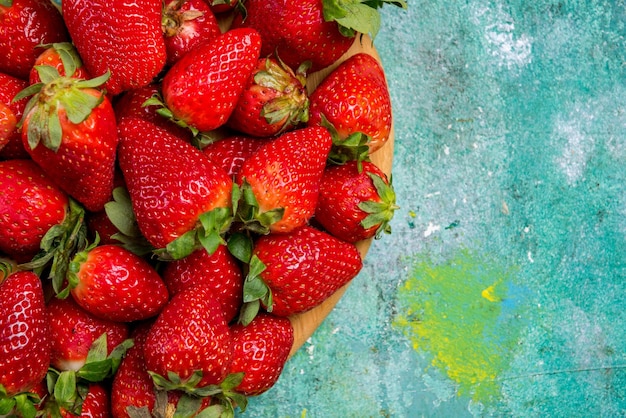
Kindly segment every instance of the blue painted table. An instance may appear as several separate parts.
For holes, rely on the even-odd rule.
[[[393,234],[373,243],[362,271],[327,320],[290,361],[276,386],[251,402],[244,416],[257,417],[418,417],[511,416],[607,417],[626,416],[626,332],[624,308],[626,303],[626,40],[626,6],[624,1],[429,0],[409,2],[409,9],[383,8],[384,27],[375,41],[386,71],[394,105],[396,142],[393,178],[400,207],[393,222]]]

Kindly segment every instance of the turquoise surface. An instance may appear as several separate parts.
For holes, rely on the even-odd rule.
[[[409,9],[383,8],[384,27],[374,41],[385,66],[394,106],[396,143],[393,177],[400,208],[393,222],[393,234],[373,243],[361,273],[326,321],[288,364],[277,385],[268,392],[252,400],[244,416],[257,417],[433,417],[499,416],[626,417],[626,333],[624,307],[626,303],[626,84],[626,6],[624,1],[470,1],[409,1]]]

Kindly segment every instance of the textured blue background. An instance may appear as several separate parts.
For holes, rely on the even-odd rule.
[[[409,9],[383,8],[384,27],[375,41],[386,70],[394,107],[396,137],[393,177],[400,207],[393,222],[393,234],[373,243],[363,270],[331,315],[289,363],[275,388],[251,401],[245,417],[308,417],[593,416],[626,416],[626,328],[624,322],[626,259],[626,169],[625,3],[621,1],[430,0],[409,2]]]

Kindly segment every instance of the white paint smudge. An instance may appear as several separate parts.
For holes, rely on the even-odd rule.
[[[441,226],[439,225],[434,224],[431,222],[429,222],[429,224],[423,234],[425,238],[426,237],[427,237],[440,230],[441,230]]]
[[[588,114],[577,108],[568,120],[558,119],[555,124],[554,133],[555,138],[559,141],[565,140],[561,155],[557,158],[556,162],[571,184],[583,178],[589,155],[594,149],[595,142],[593,137],[585,133],[585,130],[582,125],[587,120],[593,119],[593,115]]]

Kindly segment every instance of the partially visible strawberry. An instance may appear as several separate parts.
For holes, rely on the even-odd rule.
[[[338,146],[345,142],[349,142],[353,136],[365,135],[368,139],[367,144],[370,153],[374,152],[382,147],[389,138],[392,124],[392,113],[390,96],[382,66],[373,56],[365,53],[359,53],[350,57],[326,77],[310,96],[310,117],[308,122],[309,126],[330,124],[339,136],[335,140]]]
[[[185,258],[167,263],[162,272],[162,277],[168,288],[170,295],[173,296],[179,292],[197,285],[209,286],[213,291],[214,297],[221,303],[227,323],[236,317],[242,302],[243,278],[241,270],[235,259],[224,245],[219,245],[213,255],[202,249],[195,251]]]
[[[235,134],[216,141],[209,144],[202,149],[203,153],[209,157],[213,161],[225,170],[229,176],[236,176],[244,162],[248,158],[264,144],[264,140],[257,138],[244,135],[239,135]]]
[[[156,270],[144,259],[117,245],[92,245],[75,255],[70,265],[68,279],[71,295],[81,307],[99,318],[115,321],[130,322],[149,318],[157,315],[168,301],[169,296],[165,285]]]
[[[167,248],[172,258],[181,258],[193,252],[198,242],[213,252],[221,240],[222,230],[230,225],[231,209],[232,180],[224,171],[196,148],[157,125],[141,119],[126,118],[119,123],[120,141],[118,152],[119,162],[127,184],[138,226],[147,240],[157,249]]]
[[[199,388],[209,385],[218,385],[226,377],[232,356],[232,337],[221,306],[210,289],[205,286],[196,286],[177,293],[159,315],[148,333],[144,347],[144,358],[147,369],[166,379],[170,378],[169,373],[177,375],[183,381],[194,378],[194,387]],[[193,375],[199,373],[200,378],[196,380]]]
[[[382,234],[391,232],[390,222],[397,208],[395,192],[391,183],[385,174],[373,163],[366,161],[361,162],[361,170],[357,161],[351,161],[343,165],[330,166],[325,172],[322,179],[318,203],[315,214],[315,219],[331,234],[345,241],[354,242],[373,237],[379,238]]]
[[[55,297],[48,302],[47,307],[50,324],[50,341],[52,349],[51,365],[60,371],[72,370],[77,371],[86,364],[89,351],[93,343],[104,334],[106,334],[107,344],[107,355],[111,353],[113,349],[129,337],[129,329],[128,324],[99,318],[89,313],[82,308],[71,298],[60,299]]]
[[[247,224],[250,229],[263,233],[270,231],[284,233],[289,232],[307,223],[314,213],[319,193],[319,184],[332,143],[331,135],[324,127],[309,127],[285,133],[267,143],[244,162],[237,176],[237,181],[242,187],[243,202],[239,206],[238,219]]]
[[[10,266],[4,265],[0,273],[0,342],[0,398],[3,404],[3,410],[9,412],[16,406],[24,416],[34,416],[33,398],[27,393],[44,379],[49,366],[51,351],[49,337],[49,325],[45,307],[44,298],[41,281],[35,273],[28,271],[21,271],[11,272]]]
[[[165,105],[177,121],[201,132],[210,131],[224,125],[232,112],[259,57],[261,46],[259,34],[253,29],[230,30],[190,51],[174,64],[164,77],[162,84],[162,92]]]
[[[296,72],[280,60],[270,57],[262,57],[258,61],[227,123],[228,126],[240,132],[259,137],[270,137],[289,130],[308,120],[308,113],[309,101],[306,89],[306,65],[300,66]]]
[[[281,374],[293,344],[294,340],[294,329],[289,319],[265,313],[259,313],[248,325],[236,324],[231,327],[233,338],[233,359],[230,369],[231,373],[244,372],[243,381],[234,389],[248,396],[256,396],[270,389],[277,381]]]
[[[93,383],[86,385],[87,392],[82,396],[79,416],[85,418],[107,418],[111,416],[111,411],[110,394],[107,386],[102,383]],[[78,416],[71,412],[63,409],[60,414],[64,418],[73,418]]]
[[[0,150],[8,144],[16,129],[18,122],[17,118],[13,112],[8,106],[1,102],[0,103]]]
[[[35,67],[39,65],[46,65],[55,68],[60,75],[86,80],[91,78],[83,65],[78,53],[73,45],[69,42],[62,42],[45,45],[39,49],[40,53],[35,60],[34,65],[29,74],[29,84],[35,84],[41,82],[38,70]]]
[[[7,112],[7,119],[14,119],[19,122],[21,119],[28,100],[24,99],[16,101],[13,100],[15,96],[29,85],[28,81],[0,72],[0,102],[7,107],[11,112]],[[7,138],[4,146],[0,147],[0,159],[18,159],[30,158],[22,143],[21,134],[21,130],[18,123]]]
[[[355,277],[362,267],[361,256],[355,245],[340,240],[326,233],[309,226],[304,226],[286,234],[271,234],[262,236],[255,242],[250,262],[249,271],[244,283],[244,306],[240,320],[246,325],[257,314],[260,305],[270,312],[278,316],[288,316],[307,311],[317,306],[342,286]]]
[[[62,18],[58,10],[48,0],[3,0],[0,4],[0,57],[0,71],[22,79],[27,80],[31,69],[37,57],[41,51],[36,47],[41,44],[69,41],[69,37]]]
[[[93,86],[100,86],[106,77],[89,80],[83,80],[59,75],[55,68],[47,66],[38,66],[42,83],[35,84],[22,91],[18,97],[25,97],[34,94],[28,103],[23,119],[22,138],[24,146],[32,158],[56,184],[91,211],[99,211],[110,198],[113,187],[115,158],[118,139],[115,115],[111,104],[103,92]]]
[[[226,13],[233,10],[244,2],[241,0],[205,0],[213,12],[213,13],[218,14]]]
[[[46,176],[39,166],[31,160],[7,160],[0,162],[0,188],[2,192],[0,196],[0,250],[20,262],[30,261],[40,249],[40,244],[43,237],[53,226],[62,224],[69,209],[68,195]]]
[[[203,0],[169,0],[165,2],[162,13],[162,27],[165,40],[167,55],[167,64],[171,66],[189,51],[200,44],[208,41],[220,35],[221,31],[216,18],[207,3]]]
[[[131,2],[96,0],[63,0],[62,5],[62,14],[73,42],[81,57],[88,72],[93,76],[100,76],[109,71],[111,76],[104,85],[108,93],[114,96],[124,91],[147,85],[155,78],[164,67],[166,59],[165,44],[161,28],[161,10],[162,4],[160,0],[139,0]]]

